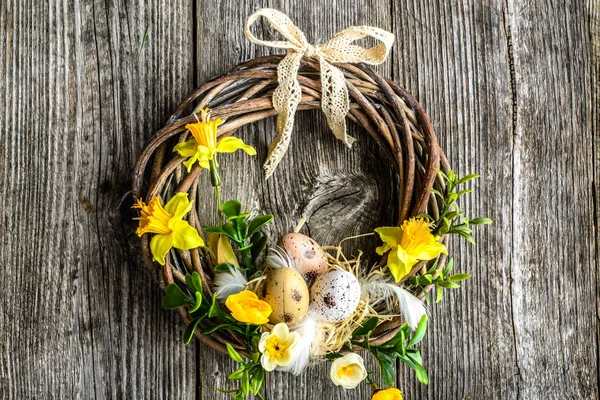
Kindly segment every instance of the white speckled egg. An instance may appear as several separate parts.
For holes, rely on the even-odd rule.
[[[350,316],[355,310],[359,302],[361,294],[360,285],[357,279],[352,273],[340,270],[333,270],[318,277],[313,285],[311,289],[311,299],[310,307],[318,316],[321,319],[328,322],[339,322],[344,320]]]
[[[317,277],[327,271],[329,268],[326,255],[319,244],[309,237],[299,233],[292,232],[284,235],[279,239],[278,244],[287,253],[294,263],[296,269],[303,277],[310,287]]]

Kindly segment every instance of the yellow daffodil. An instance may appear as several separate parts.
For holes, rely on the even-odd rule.
[[[248,290],[244,290],[238,293],[228,296],[226,300],[226,305],[235,319],[241,322],[248,324],[261,325],[266,323],[269,321],[269,317],[273,310],[269,304],[264,301],[258,299],[257,295],[253,292]]]
[[[367,376],[367,374],[363,358],[359,355],[355,353],[349,353],[337,359],[332,363],[330,371],[330,377],[333,383],[338,386],[341,386],[346,389],[355,389]]]
[[[217,142],[217,127],[224,122],[220,119],[210,120],[210,116],[208,108],[201,111],[202,120],[196,123],[188,124],[185,127],[191,132],[193,139],[177,144],[172,151],[176,151],[183,157],[190,157],[184,163],[189,173],[197,160],[201,168],[210,169],[210,161],[213,160],[217,153],[232,153],[239,149],[243,150],[250,155],[255,155],[256,151],[253,147],[244,143],[241,139],[233,137],[225,137]]]
[[[379,234],[384,244],[376,249],[378,254],[382,255],[389,250],[388,261],[388,266],[397,283],[411,271],[412,267],[420,260],[431,260],[437,257],[442,253],[447,254],[446,246],[438,242],[439,238],[434,236],[431,232],[429,225],[425,219],[418,219],[412,218],[403,223],[402,227],[381,227],[374,230]]]
[[[379,390],[374,393],[371,399],[372,400],[403,400],[402,394],[400,390],[396,388],[390,388],[383,390]]]
[[[299,333],[295,332],[290,332],[288,326],[284,323],[279,323],[273,327],[272,331],[263,333],[259,342],[259,350],[262,354],[261,359],[261,364],[266,371],[272,371],[279,366],[287,366],[291,364],[296,354],[296,350],[297,344],[300,339]]]
[[[176,193],[163,208],[159,197],[154,197],[147,206],[140,200],[133,207],[141,210],[137,232],[140,237],[146,233],[154,233],[150,243],[150,248],[153,255],[153,259],[163,265],[165,264],[165,256],[172,247],[185,250],[196,248],[205,245],[197,230],[188,224],[188,222],[182,219],[191,209],[193,202],[189,202],[187,193]]]

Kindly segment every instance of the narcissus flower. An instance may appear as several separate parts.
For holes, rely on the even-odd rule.
[[[173,247],[184,250],[196,248],[204,245],[204,242],[196,229],[190,226],[188,222],[182,219],[191,209],[193,202],[188,201],[188,193],[176,193],[163,208],[159,197],[154,197],[147,205],[140,200],[132,207],[142,210],[137,231],[139,237],[146,233],[155,233],[150,242],[150,248],[153,256],[153,260],[163,265],[165,264],[165,257],[169,250]]]
[[[172,151],[176,151],[183,157],[190,157],[184,163],[189,173],[197,160],[201,168],[210,169],[210,161],[214,158],[217,153],[231,153],[240,149],[251,155],[255,155],[256,151],[253,147],[244,143],[241,139],[233,137],[225,137],[217,142],[217,127],[224,122],[220,119],[210,120],[210,114],[208,108],[201,111],[202,120],[196,123],[188,124],[185,127],[191,132],[193,139],[177,144]]]
[[[239,293],[230,295],[226,300],[226,305],[235,319],[241,322],[248,324],[261,325],[266,323],[269,321],[269,317],[273,310],[269,304],[264,301],[258,299],[257,295],[253,292],[248,290],[244,290]]]
[[[280,323],[275,325],[271,332],[267,332],[263,333],[259,342],[259,350],[262,354],[261,359],[261,364],[266,371],[272,371],[279,366],[286,366],[291,364],[296,354],[297,344],[300,338],[299,333],[289,331],[288,326],[284,323]]]
[[[355,353],[349,353],[337,359],[332,363],[330,371],[330,378],[335,385],[344,387],[346,389],[355,389],[368,375],[365,367],[363,358],[359,355]]]
[[[412,267],[420,260],[431,260],[436,258],[442,253],[447,254],[447,250],[445,246],[437,241],[440,239],[432,234],[429,225],[425,219],[421,219],[411,218],[403,223],[402,227],[382,227],[374,229],[379,235],[384,244],[376,249],[378,254],[382,255],[389,250],[388,261],[388,266],[397,283],[411,271]]]
[[[374,393],[371,399],[372,400],[403,400],[402,394],[400,390],[396,388],[390,388],[383,390],[379,390]]]

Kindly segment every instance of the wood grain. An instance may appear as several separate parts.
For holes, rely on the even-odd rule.
[[[139,255],[127,242],[134,230],[122,227],[121,200],[131,185],[131,168],[149,133],[161,127],[170,111],[193,86],[192,21],[180,17],[189,13],[190,4],[178,1],[161,4],[106,2],[3,2],[0,6],[0,83],[0,124],[2,131],[0,144],[1,220],[0,263],[4,272],[0,280],[2,304],[0,336],[0,394],[6,398],[147,398],[186,397],[195,390],[195,354],[180,345],[178,319],[160,308],[160,292],[141,267]],[[151,29],[143,50],[139,50],[148,23]]]
[[[243,36],[243,20],[259,7],[275,7],[288,14],[315,44],[350,25],[368,24],[394,31],[397,40],[389,61],[378,69],[411,91],[424,106],[454,169],[461,174],[479,172],[483,177],[472,185],[474,193],[461,204],[468,215],[486,215],[495,219],[495,226],[476,230],[477,248],[456,240],[450,244],[459,271],[474,275],[461,289],[446,294],[443,303],[431,307],[431,327],[421,347],[432,383],[423,387],[408,368],[399,364],[397,383],[408,399],[531,399],[560,397],[598,399],[600,314],[598,183],[600,176],[600,5],[597,0],[556,2],[439,0],[225,1],[34,2],[9,0],[0,3],[0,268],[0,396],[4,398],[230,398],[213,388],[229,386],[226,376],[235,367],[228,358],[200,345],[185,346],[179,341],[183,328],[175,314],[160,308],[161,293],[144,269],[129,209],[132,166],[147,139],[164,124],[177,105],[195,86],[247,59],[272,52],[248,43]],[[351,126],[351,134],[359,139],[356,149],[346,149],[328,130],[322,113],[313,111],[299,114],[289,152],[272,178],[265,182],[260,168],[274,134],[274,121],[263,121],[243,129],[240,136],[257,147],[257,157],[235,154],[222,157],[225,199],[238,197],[251,212],[273,212],[277,218],[269,233],[273,239],[293,228],[302,215],[309,217],[305,232],[324,244],[392,222],[389,162],[365,133]],[[370,390],[343,391],[328,380],[328,366],[318,366],[299,378],[272,373],[265,399],[367,399]],[[205,223],[214,223],[214,198],[201,199]],[[375,240],[356,241],[347,251],[373,248]],[[259,36],[274,34],[263,24]]]

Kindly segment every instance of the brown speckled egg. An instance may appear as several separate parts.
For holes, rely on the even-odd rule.
[[[311,289],[311,310],[314,310],[320,319],[329,322],[339,322],[344,320],[354,313],[360,300],[361,292],[360,284],[355,276],[350,272],[339,270],[333,270],[319,277],[315,282]]]
[[[326,272],[329,269],[326,255],[319,244],[309,237],[299,233],[291,233],[284,234],[279,240],[278,245],[286,251],[294,263],[297,271],[302,275],[310,287],[318,276]]]
[[[310,297],[308,288],[305,281],[299,273],[291,268],[275,268],[268,272],[265,282],[260,293],[260,297],[272,307],[273,311],[269,319],[271,323],[275,324],[283,322],[291,326],[302,320],[306,314],[309,306]]]

